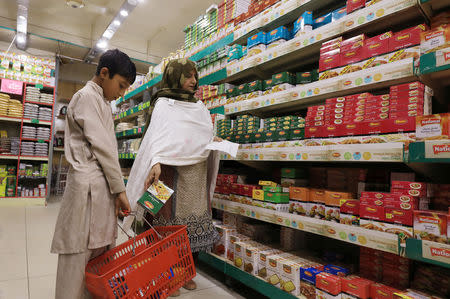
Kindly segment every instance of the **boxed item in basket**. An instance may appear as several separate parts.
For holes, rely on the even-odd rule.
[[[418,239],[436,242],[443,243],[447,243],[447,214],[443,212],[431,211],[423,211],[416,210],[414,213],[414,236]]]

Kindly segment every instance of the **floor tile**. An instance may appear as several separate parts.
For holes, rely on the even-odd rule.
[[[55,291],[56,275],[48,275],[50,276],[45,276],[30,278],[29,281],[29,299],[43,299],[47,298],[50,299],[55,297]]]
[[[219,299],[240,298],[244,298],[238,294],[234,293],[230,291],[217,286],[205,289],[196,291],[191,291],[188,293],[184,293],[178,298],[187,299],[212,299],[210,298]]]
[[[48,275],[56,275],[57,269],[57,265],[58,255],[49,253],[45,254],[37,254],[28,252],[28,273],[29,277],[38,277]]]
[[[15,253],[0,253],[0,268],[1,266],[0,275],[0,281],[14,280],[27,278],[27,256],[25,251],[19,250]]]
[[[26,252],[26,238],[25,215],[25,208],[21,207],[2,207],[0,210],[0,254],[10,254],[20,252]]]
[[[13,280],[4,281],[0,281],[0,299],[28,299],[28,285],[26,277],[25,279]]]

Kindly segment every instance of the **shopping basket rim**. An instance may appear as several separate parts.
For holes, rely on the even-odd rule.
[[[114,250],[119,250],[118,248],[122,247],[124,248],[130,245],[129,242],[133,242],[133,237],[123,243],[116,246],[107,251],[103,254],[89,261],[85,269],[85,275],[91,277],[103,278],[113,269],[110,269],[104,273],[100,274],[93,273],[88,271],[88,269],[92,264],[96,264],[99,261],[104,259],[104,255],[108,252]],[[166,236],[166,238],[172,235],[180,232],[184,230],[187,234],[187,225],[175,225],[173,226],[157,226],[153,228],[163,228],[166,230],[172,228],[173,230],[170,235]],[[124,266],[124,265],[130,263],[128,258],[113,268],[119,268]],[[145,253],[145,250],[140,253],[133,256],[130,258],[135,258]],[[150,248],[155,245],[159,242],[165,239],[165,238],[156,242],[149,247]],[[149,231],[147,229],[146,231],[136,236],[138,236],[145,233]]]

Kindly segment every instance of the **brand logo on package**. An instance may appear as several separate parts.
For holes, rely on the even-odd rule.
[[[435,155],[443,153],[449,153],[450,151],[450,144],[447,144],[443,145],[433,145],[433,151]]]
[[[430,251],[432,256],[437,256],[441,257],[450,258],[450,251],[449,249],[439,248],[430,247]]]
[[[450,52],[446,52],[444,55],[445,61],[446,61],[450,60]]]
[[[2,79],[1,82],[1,86],[0,91],[13,94],[22,95],[23,89],[23,82],[19,81],[12,80],[6,79]]]
[[[426,119],[421,121],[422,126],[426,125],[435,124],[440,124],[441,121],[440,118],[435,118],[433,119]]]

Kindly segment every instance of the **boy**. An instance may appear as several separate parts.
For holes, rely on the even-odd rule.
[[[59,254],[56,283],[56,299],[86,298],[90,297],[85,285],[85,266],[89,260],[103,253],[113,246],[117,237],[117,215],[130,208],[118,158],[118,154],[111,108],[109,103],[123,95],[129,86],[134,82],[136,75],[135,65],[125,53],[116,49],[105,52],[101,57],[94,78],[74,95],[67,109],[65,135],[65,154],[70,166],[66,187],[55,229],[51,252]]]

